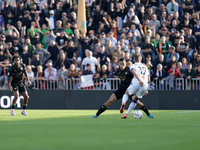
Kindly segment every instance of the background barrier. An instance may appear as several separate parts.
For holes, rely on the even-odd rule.
[[[113,91],[111,90],[28,90],[30,98],[28,108],[31,109],[98,109],[109,97]],[[182,109],[189,110],[196,110],[200,109],[200,92],[197,90],[187,90],[183,91],[172,90],[168,91],[149,91],[149,94],[142,99],[141,101],[145,103],[146,106],[150,109],[171,109],[178,110]],[[6,90],[0,90],[0,108],[7,109],[5,108],[10,108],[13,97],[12,93]],[[112,104],[109,109],[119,109],[121,104],[121,100],[120,100]],[[21,108],[22,104],[23,97],[21,96],[17,104],[17,108]]]

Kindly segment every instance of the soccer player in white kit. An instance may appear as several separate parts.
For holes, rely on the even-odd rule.
[[[133,95],[132,100],[133,100],[130,104],[128,110],[125,115],[120,118],[125,119],[126,119],[129,113],[136,107],[137,103],[138,100],[142,98],[145,94],[145,93],[148,88],[148,84],[150,81],[150,75],[148,70],[146,66],[146,65],[141,63],[142,59],[142,56],[139,54],[138,54],[134,56],[135,62],[134,64],[130,66],[130,69],[134,76],[131,83],[127,89],[126,93],[123,95],[122,102],[122,106],[126,107],[125,106],[125,105],[130,95]],[[155,118],[151,115],[148,115],[149,118]]]

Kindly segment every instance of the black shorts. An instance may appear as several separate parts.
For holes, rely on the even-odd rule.
[[[126,88],[121,88],[117,89],[117,91],[113,92],[116,96],[117,100],[121,99],[125,93],[126,92]]]
[[[27,91],[25,85],[21,83],[11,83],[11,85],[13,89],[13,91],[19,91],[19,93],[24,92],[26,92]]]

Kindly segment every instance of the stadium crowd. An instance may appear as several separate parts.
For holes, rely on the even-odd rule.
[[[193,78],[200,78],[200,0],[85,0],[86,7],[87,32],[86,36],[77,29],[77,18],[78,0],[18,0],[11,5],[9,0],[4,1],[0,0],[0,75],[5,76],[9,67],[11,66],[11,58],[15,55],[20,55],[23,61],[26,65],[28,74],[32,81],[42,79],[70,79],[74,80],[82,75],[86,75],[93,74],[95,79],[115,78],[117,68],[119,67],[118,60],[123,57],[127,60],[127,65],[131,65],[135,54],[141,53],[143,57],[143,61],[147,66],[151,74],[151,80],[161,82],[163,78],[172,82],[176,78],[184,78],[189,80]]]

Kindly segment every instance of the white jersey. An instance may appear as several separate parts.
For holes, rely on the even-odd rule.
[[[130,67],[131,72],[133,68],[141,80],[144,84],[146,86],[148,86],[148,82],[149,72],[145,64],[139,63],[134,63],[134,65],[133,63]],[[139,82],[137,78],[135,76],[132,80],[133,85],[139,84]]]

